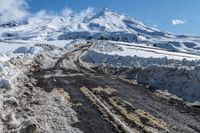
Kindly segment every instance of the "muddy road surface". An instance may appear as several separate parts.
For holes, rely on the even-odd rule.
[[[34,75],[38,82],[38,86],[42,88],[47,92],[50,92],[54,89],[62,89],[69,94],[70,100],[72,104],[72,108],[77,112],[79,122],[72,126],[74,126],[86,133],[105,133],[124,132],[128,133],[141,132],[162,132],[184,132],[191,133],[200,132],[200,110],[197,108],[188,107],[181,101],[174,99],[168,99],[158,95],[157,93],[141,85],[136,84],[130,81],[106,75],[94,69],[89,65],[81,60],[81,56],[91,47],[92,43],[82,44],[78,45],[59,60],[52,69],[42,70],[38,72]]]

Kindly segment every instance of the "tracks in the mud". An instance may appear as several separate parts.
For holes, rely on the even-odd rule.
[[[67,54],[57,62],[54,68],[49,70],[44,70],[35,75],[38,80],[38,85],[47,91],[51,91],[55,88],[63,88],[70,95],[74,110],[77,112],[80,122],[75,125],[73,125],[88,133],[100,133],[104,132],[108,133],[117,132],[200,132],[200,111],[192,109],[177,101],[158,97],[144,87],[139,85],[124,82],[120,80],[104,75],[96,73],[92,70],[85,66],[80,61],[81,54],[86,51],[93,44],[87,44],[79,46]]]

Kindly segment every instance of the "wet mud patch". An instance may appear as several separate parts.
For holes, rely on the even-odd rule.
[[[72,103],[72,107],[77,114],[79,121],[79,122],[74,124],[73,126],[78,128],[82,131],[88,133],[100,133],[104,132],[109,133],[115,133],[117,132],[115,128],[109,123],[105,120],[104,119],[100,111],[97,110],[90,100],[89,100],[82,94],[80,90],[80,85],[81,87],[84,85],[88,87],[95,87],[99,85],[89,81],[89,80],[86,75],[82,76],[66,77],[54,77],[47,79],[40,77],[45,74],[45,72],[41,72],[39,77],[37,77],[38,81],[38,82],[37,86],[41,87],[47,92],[51,92],[53,91],[57,93],[63,92],[55,90],[55,88],[61,88],[68,93],[70,98],[70,102]]]

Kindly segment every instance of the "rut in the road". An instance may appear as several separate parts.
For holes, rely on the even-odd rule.
[[[116,96],[113,96],[112,92],[112,88],[102,88],[100,87],[96,88],[92,88],[91,91],[88,89],[84,87],[83,86],[80,90],[91,101],[104,116],[105,117],[116,127],[123,132],[127,133],[146,132],[150,133],[151,132],[168,132],[169,130],[165,122],[154,117],[149,114],[149,113],[139,109],[137,109],[134,107],[129,103],[123,100]],[[132,127],[130,126],[133,125]]]

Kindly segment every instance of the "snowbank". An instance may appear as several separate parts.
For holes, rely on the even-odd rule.
[[[93,52],[95,51],[89,51],[83,58],[84,61],[100,65],[106,64],[118,67],[137,67],[142,68],[141,70],[134,74],[139,75],[131,77],[133,78],[137,77],[137,82],[146,85],[151,86],[154,88],[160,89],[167,90],[171,93],[176,95],[186,100],[191,102],[200,101],[200,65],[200,61],[176,60],[169,60],[166,58],[144,58],[135,56],[133,57],[129,56],[109,55]],[[126,73],[129,74],[131,73]]]
[[[150,86],[154,88],[165,90],[166,90],[172,94],[174,94],[182,98],[187,101],[191,102],[200,101],[200,67],[199,65],[192,68],[190,67],[178,67],[166,66],[150,65],[152,66],[144,67],[138,75],[137,81],[142,84]]]
[[[143,47],[137,46],[138,47],[149,52],[148,55],[137,54],[137,52],[134,52],[136,46],[126,46],[129,48],[133,48],[128,52],[125,47],[120,45],[116,45],[112,43],[108,43],[98,42],[98,45],[94,45],[82,58],[83,61],[96,64],[102,66],[108,66],[106,67],[102,67],[107,73],[112,74],[116,74],[136,80],[140,83],[157,89],[161,89],[166,90],[172,94],[176,95],[182,98],[187,101],[191,102],[200,101],[200,60],[196,60],[200,57],[183,53],[176,53],[170,52],[169,56],[162,57],[166,51],[162,51],[158,54],[153,52],[158,49],[153,50],[147,47]],[[159,54],[162,53],[161,56],[151,56],[154,54],[160,55]],[[189,60],[184,58],[185,57],[189,57]],[[173,56],[176,59],[172,59]]]
[[[0,63],[0,86],[3,87],[8,88],[6,89],[11,89],[14,84],[14,81],[18,75],[22,74],[25,71],[29,69],[29,67],[34,64],[32,64],[35,59],[36,61],[37,56],[42,54],[41,53],[42,49],[41,49],[38,47],[27,47],[23,46],[25,47],[20,47],[16,49],[12,52],[7,53],[6,59],[5,60],[4,58],[5,62]],[[2,60],[4,57],[5,56],[2,56]]]
[[[104,53],[91,50],[89,50],[85,56],[83,58],[84,61],[93,63],[98,64],[108,64],[121,67],[126,66],[130,67],[137,66],[141,66],[143,67],[151,65],[163,65],[180,66],[188,66],[190,67],[195,66],[200,64],[200,60],[196,60],[190,61],[185,59],[181,60],[173,59],[169,59],[165,57],[157,58],[149,57],[151,58],[139,57],[137,55],[131,56],[112,55],[108,54],[110,53],[104,54]]]

